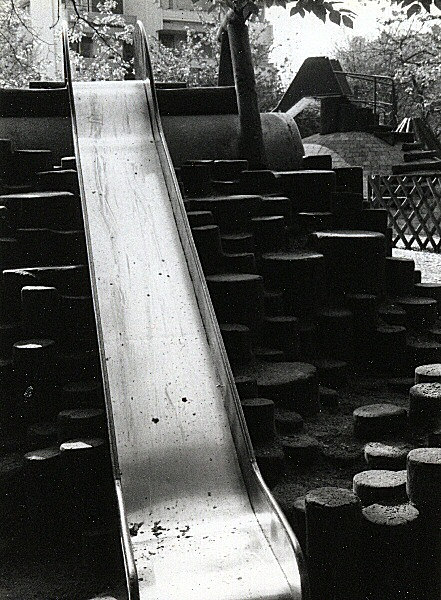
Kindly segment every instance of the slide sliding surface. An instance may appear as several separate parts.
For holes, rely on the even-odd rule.
[[[213,600],[306,599],[301,555],[295,539],[266,488],[257,469],[231,375],[160,126],[142,26],[138,25],[138,65],[143,80],[116,82],[73,83],[72,89],[77,155],[90,266],[111,435],[116,484],[132,535],[124,540],[131,597],[152,600]]]

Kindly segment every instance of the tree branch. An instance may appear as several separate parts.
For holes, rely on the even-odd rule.
[[[29,27],[28,26],[22,18],[17,9],[15,5],[15,1],[14,0],[10,0],[10,2],[12,10],[16,16],[16,17],[20,23],[33,38],[35,38],[41,42],[48,45],[53,45],[39,36],[35,31]]]
[[[58,0],[57,3],[57,18],[55,22],[50,26],[50,29],[52,29],[56,27],[60,20],[60,0]]]
[[[17,57],[16,49],[8,38],[0,31],[0,35],[1,37],[11,49],[13,58],[23,69],[28,68],[28,65],[21,60],[20,60],[18,56]]]
[[[102,43],[106,46],[113,52],[118,55],[122,59],[124,59],[122,55],[116,48],[112,46],[93,21],[90,20],[83,16],[80,12],[77,5],[76,0],[71,0],[72,5],[75,13],[77,22],[83,22],[93,30],[98,38],[100,39]]]

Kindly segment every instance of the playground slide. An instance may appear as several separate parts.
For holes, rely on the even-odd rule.
[[[153,600],[209,600],[304,599],[307,594],[301,554],[296,540],[262,480],[254,458],[237,395],[161,129],[149,67],[148,53],[142,28],[138,25],[137,81],[80,83],[70,84],[75,139],[110,432],[117,495],[119,500],[129,597]]]

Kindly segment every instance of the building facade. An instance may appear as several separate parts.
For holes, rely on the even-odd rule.
[[[208,12],[213,3],[202,0],[126,0],[116,0],[116,7],[113,11],[123,16],[126,22],[134,24],[138,19],[143,22],[148,36],[157,37],[165,46],[174,47],[186,38],[186,30],[202,31],[207,21],[219,19],[218,11]],[[33,30],[37,33],[36,51],[46,64],[47,73],[42,78],[53,79],[60,78],[61,56],[60,36],[58,30],[52,25],[62,18],[69,20],[75,17],[75,10],[72,0],[23,0],[23,5],[27,6],[30,13]],[[87,11],[92,16],[99,17],[98,5],[101,0],[75,0],[76,7],[82,12]],[[93,49],[92,31],[88,37],[86,28],[85,34],[75,49],[86,57],[93,57]],[[272,42],[272,26],[265,28],[264,43],[269,46]],[[259,19],[264,20],[263,9]]]

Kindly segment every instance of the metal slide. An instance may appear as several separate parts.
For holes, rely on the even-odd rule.
[[[70,83],[67,34],[64,38],[66,74],[71,97],[74,132],[110,433],[129,597],[153,600],[211,600],[304,599],[308,596],[302,558],[298,543],[265,485],[258,471],[235,387],[162,132],[152,80],[146,37],[142,25],[138,22],[136,41],[136,72],[141,81]]]

